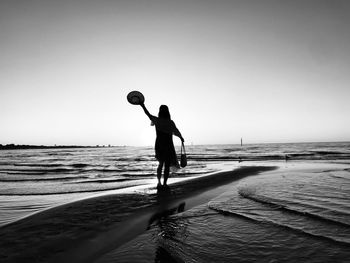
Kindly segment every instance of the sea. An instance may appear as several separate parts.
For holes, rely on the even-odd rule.
[[[96,262],[350,262],[350,142],[317,143],[257,144],[237,145],[187,145],[188,166],[180,169],[172,168],[169,183],[198,178],[218,172],[253,166],[265,166],[278,167],[273,170],[242,179],[218,195],[204,203],[181,212],[169,216],[152,225],[150,229],[129,242],[101,256]],[[125,147],[118,147],[5,150],[0,151],[0,228],[5,228],[9,224],[54,207],[79,200],[104,195],[142,191],[156,184],[155,172],[157,167],[153,147]]]

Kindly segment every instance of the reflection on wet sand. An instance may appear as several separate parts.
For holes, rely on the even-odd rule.
[[[182,202],[179,204],[174,205],[170,205],[172,197],[171,189],[168,187],[164,188],[158,189],[157,194],[157,200],[159,204],[159,208],[156,213],[153,214],[149,220],[147,230],[151,228],[151,226],[158,229],[156,236],[154,237],[157,241],[157,247],[155,255],[155,263],[170,262],[179,262],[179,260],[169,253],[165,246],[163,241],[167,239],[174,239],[179,234],[178,231],[182,228],[177,222],[177,220],[170,220],[169,216],[179,213],[184,212],[186,203]]]
[[[172,197],[170,188],[168,187],[169,188],[158,190],[157,193],[157,199],[159,206],[159,207],[155,213],[153,214],[149,220],[149,223],[147,229],[150,229],[151,225],[155,222],[157,223],[155,224],[160,224],[162,220],[166,219],[166,217],[167,217],[174,214],[183,212],[185,208],[185,202],[183,202],[178,205],[173,206],[173,207],[169,206]]]

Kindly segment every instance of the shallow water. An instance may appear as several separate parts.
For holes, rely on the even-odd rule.
[[[169,182],[202,176],[216,171],[231,170],[241,166],[280,166],[278,170],[257,176],[245,178],[218,197],[203,205],[173,216],[166,217],[154,223],[148,231],[134,240],[101,256],[97,262],[170,262],[174,260],[186,262],[278,262],[282,261],[291,262],[299,261],[316,262],[347,262],[350,257],[350,149],[350,143],[311,143],[309,144],[268,144],[239,146],[235,145],[209,145],[187,147],[189,161],[186,169],[174,170]],[[57,149],[0,151],[0,226],[55,206],[85,198],[113,193],[137,192],[148,195],[147,191],[142,190],[156,183],[155,174],[157,163],[154,158],[153,148],[121,147],[107,148]]]
[[[344,262],[348,262],[350,255],[350,214],[349,199],[350,187],[349,183],[350,177],[347,164],[331,164],[322,162],[310,163],[294,163],[283,166],[278,170],[253,177],[248,177],[242,180],[220,196],[203,205],[179,214],[164,218],[154,225],[149,232],[126,244],[100,257],[96,262],[172,262],[231,262]],[[331,171],[324,168],[332,168]]]
[[[103,147],[99,148],[12,150],[0,151],[0,212],[1,216],[0,226],[14,221],[31,214],[48,208],[95,195],[106,194],[113,192],[127,191],[135,186],[145,187],[155,183],[155,172],[157,165],[154,155],[153,147]],[[173,169],[170,184],[175,178],[179,179],[202,175],[221,170],[231,170],[238,166],[255,163],[264,164],[288,160],[325,160],[335,162],[345,162],[350,159],[350,143],[305,143],[301,144],[255,144],[242,146],[238,145],[213,145],[187,146],[189,165],[183,169]]]
[[[137,186],[145,188],[156,183],[155,174],[157,163],[154,157],[154,149],[149,147],[140,148],[136,147],[113,147],[109,148],[52,149],[16,150],[0,151],[0,226],[5,225],[32,214],[65,203],[104,194],[131,192]],[[192,159],[188,167],[181,169],[172,169],[171,181],[198,176],[223,169],[225,165],[215,162],[207,164],[201,160]]]

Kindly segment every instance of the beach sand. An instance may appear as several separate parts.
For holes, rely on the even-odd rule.
[[[170,185],[170,191],[159,191],[157,194],[154,188],[128,194],[121,194],[101,196],[70,203],[49,209],[0,228],[0,262],[92,262],[109,251],[115,249],[145,232],[153,222],[166,213],[177,213],[207,202],[227,190],[233,182],[245,177],[259,174],[259,173],[272,170],[276,168],[271,166],[249,166],[238,168],[232,171],[216,173],[193,179],[178,182]]]

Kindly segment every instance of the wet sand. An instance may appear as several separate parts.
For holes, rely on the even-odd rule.
[[[217,173],[185,181],[178,182],[170,185],[170,191],[158,191],[158,193],[151,193],[153,189],[146,189],[145,193],[120,194],[96,197],[75,202],[56,207],[31,216],[0,228],[0,248],[0,262],[18,262],[22,261],[39,262],[90,262],[107,252],[118,247],[146,231],[149,226],[165,213],[177,213],[206,202],[225,191],[231,183],[247,176],[257,175],[262,172],[271,170],[277,167],[255,166],[246,166],[231,171]]]

